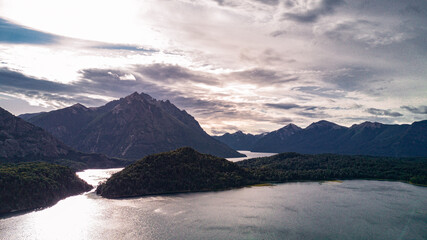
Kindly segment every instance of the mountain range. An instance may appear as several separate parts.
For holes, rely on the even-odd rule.
[[[246,134],[241,131],[238,131],[232,134],[228,133],[226,133],[221,136],[212,136],[216,139],[226,144],[232,148],[238,150],[248,150],[252,148],[258,140],[265,136],[265,134],[251,135],[253,134]]]
[[[214,139],[205,132],[194,118],[185,111],[179,109],[169,101],[159,101],[146,94],[136,92],[128,96],[112,101],[100,107],[88,108],[79,103],[69,107],[49,112],[21,115],[19,116],[31,123],[44,129],[66,144],[82,152],[107,154],[107,156],[135,160],[150,154],[168,151],[187,146],[192,147],[201,152],[223,157],[239,157],[244,156],[221,142]]]
[[[66,145],[41,128],[27,122],[13,115],[0,107],[0,163],[13,163],[39,161],[53,162],[72,167],[76,169],[97,168],[107,168],[123,166],[128,164],[129,162],[119,159],[109,158],[104,155],[95,153],[89,154],[79,152]]]
[[[410,124],[397,125],[383,124],[375,122],[366,122],[348,127],[338,125],[334,123],[323,120],[318,122],[313,123],[304,129],[292,124],[287,125],[277,130],[260,137],[253,135],[237,132],[233,134],[225,134],[215,138],[233,147],[238,146],[238,150],[248,150],[256,152],[293,152],[313,154],[320,153],[332,153],[358,155],[389,156],[398,157],[427,157],[427,120],[416,122]],[[242,141],[239,139],[245,139],[246,145],[241,145]]]

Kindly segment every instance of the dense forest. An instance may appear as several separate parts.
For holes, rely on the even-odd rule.
[[[34,162],[30,163],[10,164],[4,164],[0,165],[0,214],[10,212],[34,209],[49,206],[66,197],[89,191],[92,187],[76,176],[75,172],[71,169],[67,167],[43,162]]]
[[[355,156],[332,154],[316,154],[316,155],[292,153],[283,153],[268,157],[251,159],[239,162],[237,164],[250,172],[257,181],[262,182],[280,182],[304,180],[321,180],[344,179],[380,179],[410,182],[416,184],[427,185],[427,160],[422,158],[397,158],[385,157]]]
[[[283,153],[268,157],[251,159],[235,163],[209,155],[199,153],[190,148],[182,148],[175,151],[147,156],[115,174],[105,183],[98,186],[96,193],[108,198],[114,198],[180,192],[203,191],[225,189],[259,183],[274,182],[301,181],[308,180],[312,181],[342,179],[380,179],[410,182],[416,184],[427,185],[427,159],[413,158],[400,158],[340,155],[334,154],[323,154],[313,155],[293,153]]]
[[[216,190],[243,186],[254,183],[249,173],[235,164],[224,159],[207,154],[202,154],[191,148],[186,147],[169,152],[151,155],[144,158],[127,167],[123,170],[113,175],[107,182],[100,185],[97,189],[97,193],[108,198],[113,198],[168,193]]]

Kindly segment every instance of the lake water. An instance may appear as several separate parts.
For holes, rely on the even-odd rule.
[[[246,157],[231,158],[227,158],[227,160],[234,162],[241,161],[246,159],[262,157],[266,157],[271,156],[276,154],[278,153],[271,153],[257,152],[253,152],[249,151],[239,150],[238,152],[246,155]]]
[[[62,200],[52,207],[37,211],[0,218],[0,239],[9,240],[33,239],[48,240],[52,239],[65,240],[83,239],[88,240],[149,239],[427,239],[427,188],[415,186],[399,182],[355,180],[339,182],[299,182],[260,187],[249,187],[225,191],[154,196],[115,200],[104,199],[91,192]],[[120,169],[88,170],[79,173],[80,177],[95,185]]]

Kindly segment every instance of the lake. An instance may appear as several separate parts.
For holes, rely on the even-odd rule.
[[[113,240],[120,239],[427,239],[427,188],[398,182],[353,180],[340,182],[294,182],[261,187],[248,187],[225,191],[152,196],[117,200],[104,199],[91,192],[68,198],[49,208],[22,214],[15,214],[0,218],[0,239],[10,240],[37,239],[43,240],[58,239],[62,240],[73,239]],[[120,169],[109,169],[105,170],[88,170],[77,173],[89,183],[95,185]]]
[[[254,152],[242,150],[239,150],[238,152],[246,155],[246,157],[231,158],[227,158],[227,160],[234,162],[241,161],[247,159],[253,158],[266,157],[271,156],[276,154],[278,153],[272,153],[258,152]]]

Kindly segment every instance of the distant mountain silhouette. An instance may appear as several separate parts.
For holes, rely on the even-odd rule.
[[[257,141],[262,138],[265,134],[251,135],[253,134],[246,134],[241,131],[238,131],[232,134],[228,133],[227,133],[221,136],[212,136],[216,139],[226,144],[232,148],[236,150],[250,150]]]
[[[179,109],[168,101],[159,101],[144,93],[139,94],[136,92],[126,97],[110,102],[103,106],[94,108],[88,108],[80,104],[76,104],[66,108],[45,113],[41,113],[29,118],[28,121],[43,128],[65,143],[83,152],[102,153],[112,157],[117,157],[129,159],[138,159],[150,154],[168,151],[181,147],[190,146],[203,153],[207,153],[222,157],[238,157],[242,155],[221,142],[214,139],[205,132],[194,118],[186,112]]]
[[[318,122],[313,123],[303,130],[295,125],[290,124],[280,129],[267,134],[258,140],[253,144],[248,145],[244,148],[257,152],[293,152],[313,154],[320,153],[333,153],[359,155],[388,156],[399,157],[423,157],[427,156],[427,120],[416,122],[410,125],[406,124],[402,125],[392,125],[368,122],[353,125],[350,128],[338,125],[334,123],[322,120]],[[229,142],[229,146],[234,146],[235,142]],[[219,140],[224,141],[220,136]]]
[[[75,151],[70,147],[61,142],[41,128],[27,122],[13,115],[0,107],[0,163],[12,163],[38,161],[43,161],[52,162],[72,167],[76,169],[95,168],[107,168],[123,166],[127,164],[125,160],[112,159],[100,154],[87,154]]]

